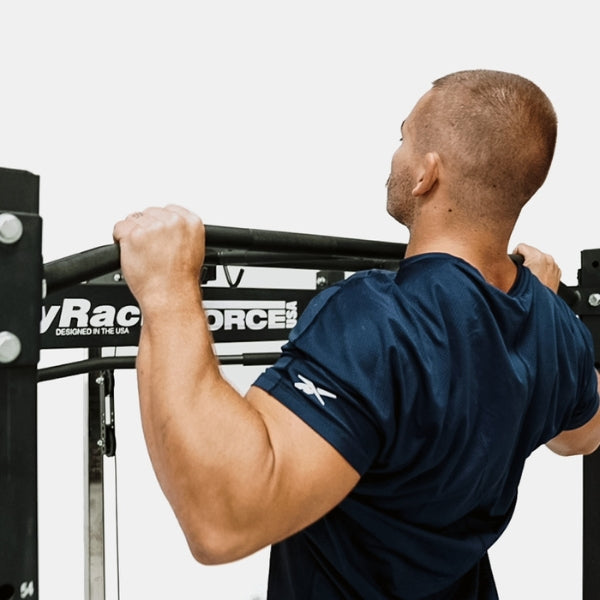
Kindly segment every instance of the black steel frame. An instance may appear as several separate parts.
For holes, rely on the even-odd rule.
[[[39,359],[39,319],[42,293],[41,222],[39,215],[39,177],[27,172],[0,168],[0,206],[2,212],[6,211],[16,216],[23,225],[22,237],[15,243],[0,243],[0,335],[11,337],[1,343],[5,361],[9,358],[11,341],[18,340],[22,350],[15,361],[0,363],[0,600],[38,598],[37,459],[37,366]]]
[[[0,337],[0,381],[0,600],[38,600],[37,456],[37,382],[77,374],[89,374],[88,455],[90,467],[89,489],[97,493],[102,484],[102,458],[109,455],[111,443],[103,416],[113,369],[133,368],[133,357],[103,358],[97,350],[90,348],[89,360],[38,370],[40,347],[39,323],[44,295],[117,271],[120,266],[118,245],[110,244],[43,265],[41,252],[42,222],[39,213],[39,177],[26,171],[0,168],[0,216],[6,212],[22,222],[23,232],[16,242],[4,242],[0,236]],[[396,268],[405,251],[404,244],[283,232],[206,226],[207,256],[203,285],[217,265],[322,269],[317,275],[317,288],[349,271],[371,268]],[[596,600],[600,594],[600,454],[596,453],[583,460],[583,600]],[[561,286],[559,293],[591,331],[594,340],[597,364],[600,360],[600,249],[582,251],[577,287]],[[272,352],[223,357],[224,364],[271,364],[278,356]],[[16,359],[2,352],[7,336],[20,342],[21,349]],[[97,565],[89,562],[85,569],[98,573]]]

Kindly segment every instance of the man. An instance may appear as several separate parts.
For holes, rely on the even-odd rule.
[[[589,333],[555,293],[561,274],[552,258],[524,244],[517,248],[526,266],[514,264],[506,249],[521,208],[544,181],[553,156],[557,119],[548,98],[530,81],[508,73],[480,70],[455,73],[436,81],[402,124],[403,141],[393,158],[388,187],[388,212],[410,230],[406,256],[397,273],[382,271],[361,272],[321,293],[303,314],[277,364],[266,370],[243,398],[221,375],[202,307],[198,279],[204,256],[204,229],[201,219],[179,206],[146,209],[116,224],[113,237],[120,243],[123,273],[144,314],[137,366],[142,420],[149,453],[160,483],[175,512],[195,557],[204,564],[233,561],[272,543],[268,597],[275,599],[489,599],[498,598],[486,553],[511,520],[524,460],[544,442],[559,454],[591,453],[600,443],[597,378]]]

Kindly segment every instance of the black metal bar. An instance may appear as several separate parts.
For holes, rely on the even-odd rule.
[[[0,212],[8,213],[13,225],[22,225],[22,235],[1,236],[0,247],[0,333],[3,337],[0,354],[0,599],[39,599],[38,580],[37,458],[37,364],[39,360],[39,319],[41,312],[41,221],[39,217],[39,178],[31,173],[1,168],[0,173]]]
[[[24,211],[39,214],[39,177],[27,171],[4,168],[0,168],[0,210],[4,211],[17,212]]]
[[[252,252],[275,253],[329,257],[351,257],[363,259],[400,260],[404,255],[406,248],[405,244],[320,235],[206,225],[206,240],[207,254],[216,256],[219,250],[244,250],[248,252],[245,256],[250,257]],[[118,244],[109,244],[56,260],[46,264],[44,270],[47,291],[52,292],[93,278],[120,268],[120,252]],[[318,264],[316,268],[323,268],[325,264]]]
[[[44,265],[44,277],[46,284],[46,292],[50,293],[105,274],[120,269],[120,250],[118,244],[110,244],[85,251],[50,262]]]
[[[274,353],[245,353],[234,355],[222,355],[218,357],[221,364],[224,365],[233,365],[254,366],[269,365],[274,364],[281,354],[276,352]]]
[[[37,390],[35,382],[36,374],[35,366],[7,369],[0,369],[0,558],[0,598],[18,598],[21,590],[34,592],[29,598],[38,598],[38,538],[37,503],[37,413],[36,406]]]
[[[210,265],[227,265],[261,267],[303,269],[324,269],[348,271],[355,271],[375,268],[393,270],[397,269],[403,257],[395,259],[371,257],[349,256],[324,256],[286,252],[267,252],[236,250],[217,250],[207,249],[205,264]]]
[[[357,256],[371,258],[378,258],[399,259],[405,254],[406,244],[310,234],[217,226],[206,225],[206,242],[207,248],[243,249],[253,251],[286,252],[309,254],[339,256]]]
[[[577,287],[571,287],[564,284],[561,281],[557,293],[567,304],[571,308],[575,311],[578,304],[581,300],[581,296],[579,291]]]
[[[42,382],[89,373],[93,371],[107,369],[134,369],[136,356],[121,356],[119,357],[109,357],[95,358],[57,365],[52,366],[41,369],[37,372],[37,381]],[[257,353],[247,353],[226,355],[218,356],[219,360],[222,365],[234,365],[253,366],[268,365],[272,364],[279,358],[280,354],[276,352],[272,353]]]
[[[105,369],[135,369],[135,356],[121,356],[119,357],[99,357],[63,364],[55,365],[38,370],[37,375],[38,382],[43,382],[78,375],[89,373],[93,371]]]
[[[600,596],[600,451],[596,452],[583,458],[583,600],[597,600]],[[600,364],[600,249],[581,251],[581,268],[579,272],[579,282],[584,293],[581,299],[581,319],[591,332],[594,342],[596,366]]]
[[[330,236],[206,225],[206,257],[205,264],[308,269],[325,269],[354,271],[372,268],[396,269],[406,250],[406,244]],[[44,264],[44,277],[48,294],[120,269],[120,247],[116,244],[110,244],[91,249]],[[569,287],[561,282],[557,293],[573,308],[580,300],[577,289]],[[510,255],[515,261],[522,262],[521,255]]]
[[[94,370],[88,373],[87,400],[85,410],[87,425],[84,450],[84,558],[85,583],[84,596],[85,600],[104,600],[106,587],[105,578],[104,483],[104,411],[106,392],[104,371]],[[89,350],[89,355],[92,359],[99,360],[102,351],[94,348]]]

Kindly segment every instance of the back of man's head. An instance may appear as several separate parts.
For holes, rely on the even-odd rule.
[[[539,87],[524,77],[510,73],[490,70],[468,70],[454,73],[436,80],[426,102],[422,103],[417,116],[419,124],[418,145],[421,152],[437,151],[450,173],[449,192],[459,201],[474,203],[471,210],[492,218],[516,218],[523,206],[539,188],[546,178],[553,157],[557,132],[557,118],[551,102]]]

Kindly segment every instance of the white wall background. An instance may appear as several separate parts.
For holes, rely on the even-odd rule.
[[[208,224],[261,228],[406,242],[406,232],[386,215],[384,185],[403,119],[434,78],[456,69],[483,67],[516,71],[536,81],[553,99],[560,121],[558,148],[551,176],[524,213],[514,237],[552,252],[563,266],[563,282],[575,285],[580,250],[600,245],[595,179],[597,171],[599,38],[591,2],[485,1],[302,0],[138,1],[30,1],[0,3],[0,166],[31,171],[41,176],[41,211],[44,221],[44,261],[48,261],[110,242],[113,223],[134,209],[177,202],[197,211]],[[251,600],[265,597],[267,550],[231,566],[205,567],[195,564],[152,475],[141,434],[132,372],[118,372],[116,395],[120,590],[123,599],[193,598],[215,600]],[[521,502],[509,531],[491,552],[502,600],[579,598],[581,594],[581,459],[561,459],[542,448],[532,456],[521,487]],[[40,598],[80,600],[83,596],[82,376],[40,384],[39,432]],[[107,598],[116,598],[116,559],[109,530]],[[227,372],[241,390],[251,382],[258,369],[230,368]],[[44,355],[43,364],[61,363],[65,356]]]

